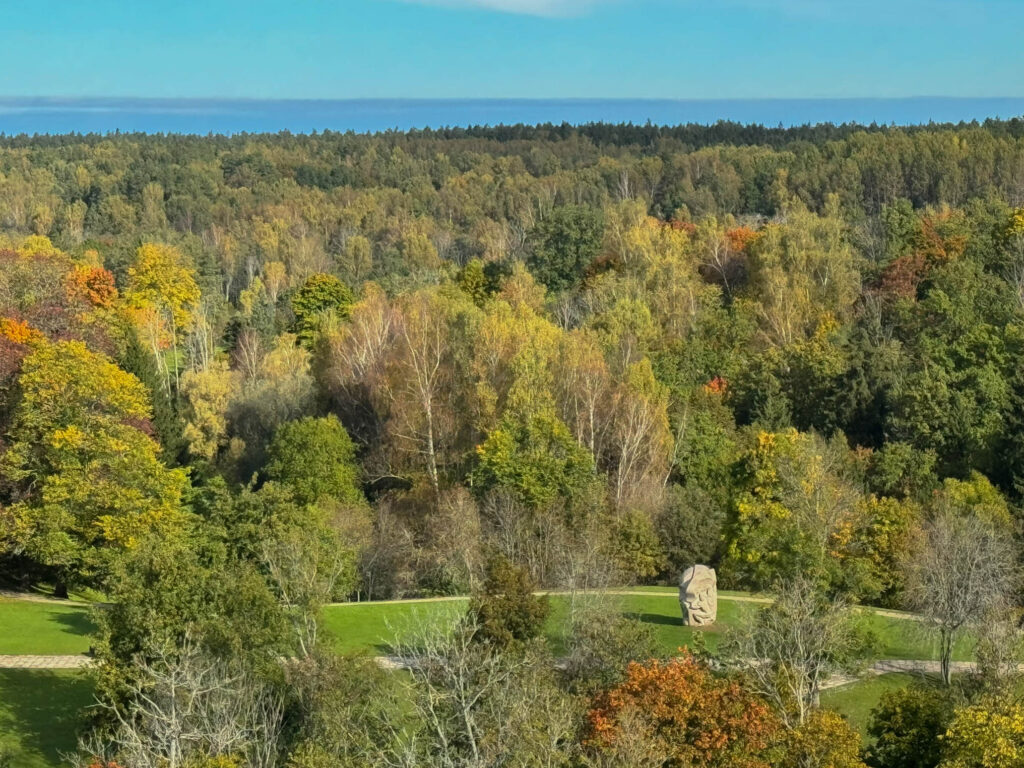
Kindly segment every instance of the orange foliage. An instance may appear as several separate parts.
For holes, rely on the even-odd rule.
[[[0,337],[10,342],[23,345],[42,340],[43,334],[30,326],[27,322],[4,317],[0,319]]]
[[[107,308],[112,305],[117,294],[113,275],[107,270],[98,266],[76,266],[67,277],[67,292],[70,299],[83,299],[92,306]]]
[[[692,222],[673,219],[666,224],[672,229],[679,231],[685,231],[688,235],[692,236],[696,233],[697,229],[696,225]]]
[[[961,230],[964,225],[962,213],[947,210],[929,215],[922,216],[918,236],[917,250],[928,262],[942,264],[961,257],[968,246],[968,236]]]
[[[703,386],[703,391],[707,394],[721,395],[725,394],[728,388],[728,382],[723,378],[717,375]]]
[[[739,252],[746,253],[751,244],[759,238],[759,233],[748,227],[742,226],[727,230],[726,235],[730,249],[735,252]]]
[[[779,722],[766,703],[746,691],[735,681],[714,676],[708,668],[685,652],[682,657],[666,662],[631,663],[622,684],[598,696],[588,714],[589,731],[588,746],[599,749],[612,749],[620,738],[632,736],[623,728],[640,726],[650,734],[650,754],[665,760],[667,765],[694,766],[729,766],[733,768],[765,768],[769,765],[763,754],[780,728]]]

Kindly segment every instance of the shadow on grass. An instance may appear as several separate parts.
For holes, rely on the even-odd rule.
[[[681,617],[671,616],[661,614],[637,612],[629,612],[622,614],[627,618],[645,623],[670,626],[685,627],[686,625]]]
[[[92,684],[84,672],[72,670],[4,669],[0,671],[0,743],[14,750],[13,766],[57,766],[64,763],[61,755],[75,750],[79,730],[87,707],[92,703]]]
[[[80,611],[49,611],[49,620],[62,626],[67,632],[71,634],[85,637],[91,634],[96,630],[96,626],[88,611],[84,610]]]

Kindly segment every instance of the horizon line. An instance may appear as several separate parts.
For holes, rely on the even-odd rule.
[[[1024,95],[964,96],[960,95],[854,96],[734,96],[717,97],[655,96],[548,96],[544,97],[512,96],[351,96],[329,97],[202,96],[145,96],[99,95],[70,96],[64,95],[0,95],[0,102],[20,101],[25,102],[118,101],[179,102],[183,101],[252,102],[325,102],[390,102],[394,101],[415,102],[559,102],[693,102],[717,103],[741,101],[745,102],[814,101],[900,101],[933,100],[966,101],[1024,100]]]

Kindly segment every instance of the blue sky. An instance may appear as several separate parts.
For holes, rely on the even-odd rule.
[[[672,98],[979,96],[1024,96],[1024,0],[171,0],[0,0],[0,96],[119,96],[309,98],[406,97],[605,97]]]

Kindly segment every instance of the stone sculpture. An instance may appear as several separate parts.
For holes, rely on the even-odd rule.
[[[717,616],[717,578],[715,570],[703,565],[695,565],[686,569],[682,575],[679,586],[679,600],[684,620],[687,626],[705,626],[715,623]]]

